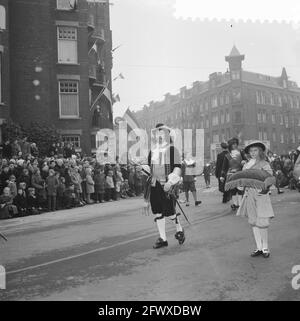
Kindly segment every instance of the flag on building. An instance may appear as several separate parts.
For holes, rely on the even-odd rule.
[[[117,95],[113,94],[112,98],[113,104],[117,102],[120,102],[120,98],[119,94],[115,94]]]
[[[123,116],[124,121],[128,122],[127,123],[127,132],[129,133],[134,129],[141,128],[139,123],[134,115],[130,110],[128,107]]]
[[[92,104],[90,108],[91,111],[93,108],[102,96],[105,96],[109,101],[112,106],[112,99],[110,90],[107,87],[109,82],[106,83],[106,84],[100,92],[99,94],[96,98]]]
[[[112,99],[110,90],[106,87],[105,86],[103,93],[103,94],[109,101],[112,106]]]
[[[97,52],[97,40],[96,40],[92,47],[90,49],[88,53],[91,53],[93,50],[96,54]]]

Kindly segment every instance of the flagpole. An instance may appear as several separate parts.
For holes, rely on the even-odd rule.
[[[92,109],[95,105],[99,99],[100,99],[103,94],[109,83],[109,79],[106,84],[105,84],[103,88],[99,94],[90,108],[91,111]]]

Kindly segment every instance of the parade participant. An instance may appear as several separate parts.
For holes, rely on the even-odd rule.
[[[150,203],[152,212],[156,216],[155,221],[156,221],[160,237],[158,238],[153,247],[155,249],[168,246],[165,225],[167,217],[174,222],[177,230],[175,237],[178,240],[179,244],[183,244],[185,240],[185,234],[176,213],[176,199],[173,194],[169,193],[173,186],[177,185],[180,181],[181,177],[181,165],[179,153],[174,147],[171,140],[171,130],[163,124],[156,124],[156,129],[152,132],[155,134],[153,147],[150,152],[148,158],[148,163],[150,171],[145,190],[150,192],[145,194],[145,197]]]
[[[228,148],[229,152],[225,156],[223,162],[221,176],[220,180],[224,183],[228,176],[241,170],[246,161],[246,156],[238,149],[239,141],[237,138],[233,138],[228,141]],[[232,210],[237,210],[241,203],[243,193],[243,189],[236,188],[229,193],[232,199],[233,203],[231,206]]]
[[[218,180],[219,191],[222,193],[223,193],[222,203],[227,203],[229,200],[229,193],[224,191],[224,184],[225,182],[220,180],[221,176],[222,169],[223,163],[225,156],[228,152],[228,147],[227,143],[223,142],[221,144],[222,152],[220,152],[217,156],[216,166],[215,175]]]
[[[274,218],[274,214],[269,194],[269,189],[265,189],[261,190],[256,188],[245,187],[245,193],[242,200],[241,206],[237,212],[237,216],[243,216],[248,217],[248,221],[252,227],[253,233],[257,248],[252,252],[251,256],[254,257],[261,255],[267,259],[270,255],[268,244],[268,228],[270,224],[270,218]],[[246,146],[245,153],[250,154],[250,160],[243,166],[243,170],[252,169],[264,170],[265,171],[272,175],[273,173],[271,166],[265,159],[265,153],[266,147],[261,141],[255,141]]]
[[[202,202],[197,200],[197,192],[195,186],[195,182],[196,178],[195,173],[196,161],[192,158],[191,153],[187,153],[187,155],[184,159],[182,163],[182,167],[183,187],[185,192],[186,202],[186,206],[189,206],[189,190],[192,194],[194,199],[195,205],[195,206],[199,206]]]

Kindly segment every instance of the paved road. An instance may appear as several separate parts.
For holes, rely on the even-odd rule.
[[[0,229],[9,238],[7,243],[0,241],[0,261],[7,270],[7,290],[0,290],[0,300],[244,300],[300,300],[300,291],[293,290],[291,285],[292,275],[291,270],[294,265],[300,265],[300,193],[286,191],[283,195],[271,195],[276,217],[273,221],[270,231],[270,241],[271,255],[270,259],[258,258],[250,258],[249,254],[254,248],[251,231],[245,219],[234,216],[227,205],[221,204],[215,180],[211,189],[198,189],[203,205],[199,208],[183,206],[192,222],[190,227],[181,217],[187,235],[186,243],[180,247],[174,237],[174,228],[172,224],[168,224],[169,247],[153,251],[152,246],[157,234],[152,216],[143,216],[140,209],[141,199],[130,199],[117,202],[86,206],[81,208],[0,222]]]

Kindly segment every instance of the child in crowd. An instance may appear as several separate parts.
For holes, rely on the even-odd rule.
[[[15,196],[13,200],[13,204],[17,207],[19,217],[20,216],[26,216],[27,214],[27,198],[25,190],[19,185],[19,187],[17,191],[17,195]]]
[[[65,206],[65,193],[66,189],[65,178],[63,177],[59,177],[60,175],[58,174],[58,180],[57,195],[57,208],[59,209],[63,209]]]
[[[115,187],[113,179],[113,171],[111,170],[109,170],[107,175],[106,178],[106,200],[109,201],[113,201],[114,197]]]
[[[18,213],[17,207],[14,205],[13,204],[13,198],[10,191],[9,187],[5,187],[3,191],[3,193],[0,197],[0,219],[10,218],[15,217]]]
[[[77,199],[75,191],[75,187],[72,183],[67,189],[66,187],[65,196],[65,208],[69,209],[75,207],[79,206],[80,204],[79,199]]]
[[[48,210],[51,211],[55,211],[56,209],[56,204],[57,188],[59,184],[57,177],[55,175],[55,171],[52,169],[49,170],[49,175],[46,179],[46,185],[48,200]]]
[[[92,195],[95,191],[94,187],[95,183],[92,177],[92,169],[89,167],[87,167],[86,170],[86,188],[87,202],[88,204],[92,204],[93,202],[91,199],[91,193]]]
[[[94,175],[96,200],[97,203],[101,203],[104,201],[105,187],[105,177],[104,168],[103,166],[101,167],[95,171],[95,175]]]
[[[27,204],[28,214],[31,215],[39,214],[40,212],[38,204],[37,197],[35,194],[35,188],[30,187],[29,189],[28,187],[28,191]]]
[[[123,179],[121,171],[119,166],[116,167],[115,178],[115,196],[116,200],[119,200],[120,198],[121,187],[123,183],[124,179]]]
[[[9,187],[11,194],[13,198],[17,195],[17,188],[16,179],[15,175],[10,175],[9,180],[7,186]]]
[[[128,192],[129,192],[129,188],[128,179],[125,179],[121,187],[121,198],[127,198],[129,197]]]
[[[46,208],[46,199],[47,199],[46,195],[46,191],[45,186],[46,186],[45,182],[41,176],[40,171],[38,168],[34,170],[31,180],[31,186],[35,189],[37,200],[39,210],[41,210],[44,208]]]

